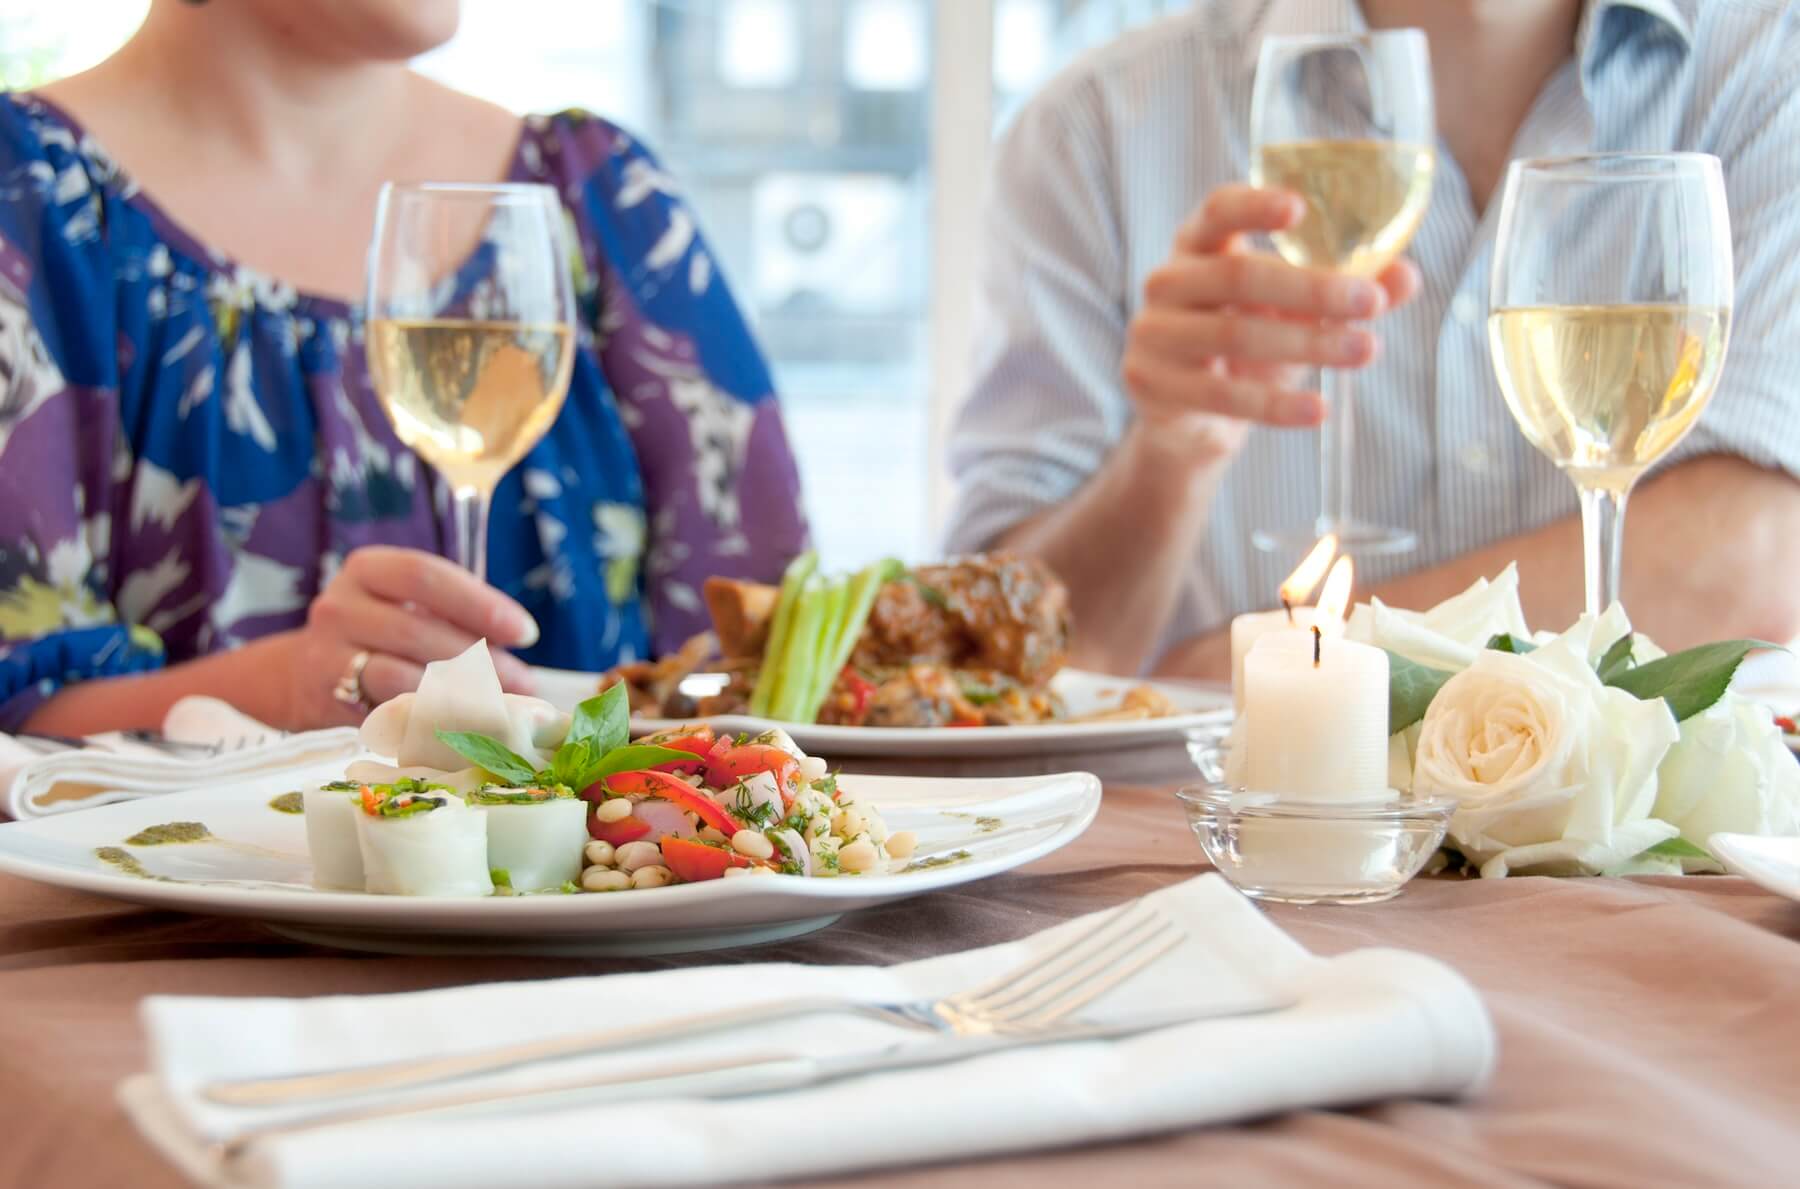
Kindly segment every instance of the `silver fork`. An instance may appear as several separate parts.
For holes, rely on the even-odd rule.
[[[926,1031],[963,1036],[1003,1034],[1016,1035],[1045,1031],[1157,960],[1182,941],[1182,929],[1154,908],[1141,902],[1117,911],[992,981],[937,999],[880,1004],[835,997],[798,999],[674,1018],[635,1027],[523,1043],[467,1053],[269,1078],[218,1081],[201,1088],[204,1099],[231,1106],[273,1106],[383,1090],[407,1089],[550,1061],[620,1049],[643,1042],[668,1040],[816,1013],[848,1013]]]

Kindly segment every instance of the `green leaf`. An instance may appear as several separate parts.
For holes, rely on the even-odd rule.
[[[609,776],[624,772],[639,771],[674,762],[692,762],[697,758],[693,753],[654,745],[627,745],[605,753],[592,753],[583,757],[579,767],[571,765],[566,769],[556,771],[558,782],[578,792]]]
[[[1455,674],[1451,672],[1424,666],[1390,651],[1388,655],[1390,666],[1390,693],[1389,734],[1396,734],[1420,721],[1439,690]]]
[[[490,879],[496,888],[504,888],[511,889],[512,885],[509,870],[502,868],[492,868],[490,872]]]
[[[1492,636],[1486,644],[1486,649],[1518,655],[1524,655],[1536,650],[1538,646],[1530,641],[1505,633]]]
[[[1713,856],[1703,848],[1678,836],[1657,844],[1643,851],[1639,857],[1646,856],[1664,857],[1680,859],[1697,859],[1716,862]]]
[[[480,733],[438,730],[436,737],[467,760],[509,784],[517,785],[530,784],[536,779],[537,774],[533,766],[498,741]]]
[[[1627,633],[1612,645],[1603,655],[1596,668],[1597,674],[1603,684],[1608,684],[1632,667],[1634,660],[1633,652],[1635,641],[1632,633]]]
[[[1781,650],[1781,646],[1757,640],[1732,640],[1705,645],[1670,655],[1616,674],[1605,683],[1629,692],[1641,700],[1665,699],[1678,723],[1709,708],[1722,697],[1737,669],[1749,652],[1761,649]]]
[[[629,739],[629,701],[625,686],[622,682],[614,685],[596,697],[580,703],[574,712],[564,746],[590,741],[603,753],[626,744]]]

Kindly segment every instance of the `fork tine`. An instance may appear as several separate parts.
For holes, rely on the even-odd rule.
[[[1057,968],[1040,971],[1037,976],[1011,988],[1007,992],[973,1003],[960,1005],[965,1012],[978,1013],[990,1019],[1002,1019],[1034,1010],[1127,957],[1162,934],[1169,924],[1159,913],[1140,920],[1131,929],[1110,935],[1102,946],[1085,951],[1073,960],[1060,963]]]
[[[1134,976],[1180,944],[1185,935],[1172,921],[1167,926],[1133,948],[1120,959],[1091,977],[1061,986],[1039,997],[1030,1004],[1016,1004],[1005,1010],[1003,1018],[991,1021],[1010,1029],[1047,1027],[1095,1001],[1114,987]]]
[[[1109,946],[1117,936],[1134,932],[1146,921],[1154,918],[1154,911],[1140,901],[1126,906],[1106,916],[1069,940],[1024,962],[990,981],[947,997],[945,1002],[960,1010],[977,1009],[1000,998],[1021,993],[1020,983],[1026,991],[1071,965],[1082,961],[1089,952]]]

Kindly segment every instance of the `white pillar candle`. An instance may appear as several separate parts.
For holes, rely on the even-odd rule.
[[[1388,790],[1388,736],[1389,668],[1387,655],[1381,649],[1327,635],[1320,643],[1315,664],[1315,641],[1312,632],[1266,632],[1249,651],[1244,666],[1246,761],[1243,778],[1248,789],[1316,801],[1378,799]]]
[[[1245,658],[1256,642],[1272,632],[1285,631],[1304,632],[1310,639],[1310,630],[1317,621],[1317,610],[1311,606],[1293,607],[1291,617],[1287,610],[1245,613],[1234,617],[1230,626],[1232,689],[1235,715],[1242,718],[1245,708],[1244,675]]]

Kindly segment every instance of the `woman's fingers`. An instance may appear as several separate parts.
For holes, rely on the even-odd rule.
[[[480,638],[421,611],[377,598],[352,584],[335,585],[316,599],[309,613],[309,621],[352,647],[419,665],[459,655]],[[514,692],[530,692],[532,684],[528,666],[508,653],[490,645],[494,666],[503,686]]]
[[[372,654],[363,672],[363,689],[368,702],[378,705],[404,693],[416,690],[423,675],[423,666],[383,653]]]
[[[538,627],[527,611],[515,601],[448,560],[419,550],[372,545],[355,551],[347,556],[341,576],[379,600],[394,604],[409,604],[472,637],[485,638],[498,647],[528,647],[538,641]]]

